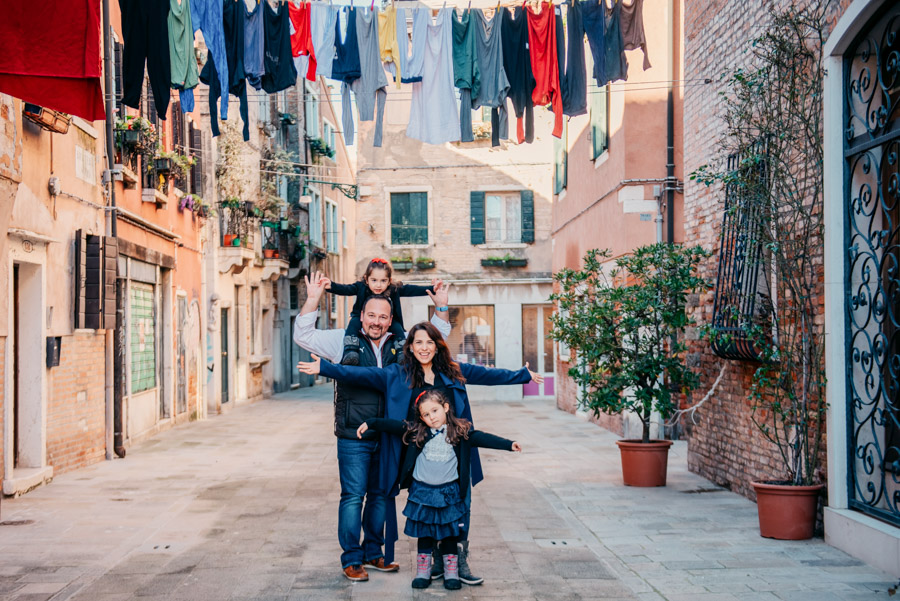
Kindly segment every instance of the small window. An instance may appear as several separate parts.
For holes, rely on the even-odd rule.
[[[307,135],[312,138],[319,138],[319,102],[318,91],[315,85],[308,83],[306,84],[305,107],[306,129]]]
[[[427,192],[405,192],[403,193],[391,193],[391,245],[428,245],[428,237]]]
[[[337,217],[337,204],[326,200],[326,248],[328,252],[335,253],[339,252],[338,244]]]
[[[320,192],[316,189],[309,189],[309,193],[311,200],[309,207],[309,234],[311,244],[320,248],[323,246],[322,229],[322,202]]]
[[[599,87],[592,83],[589,87],[588,94],[590,101],[590,135],[592,147],[591,157],[593,161],[609,148],[609,139],[608,135],[609,127],[609,111],[608,107],[609,99],[609,86]]]
[[[522,243],[522,207],[520,192],[511,193],[485,193],[485,243]]]
[[[567,161],[568,157],[567,140],[567,123],[563,123],[562,137],[558,139],[554,138],[554,194],[560,194],[567,186]]]

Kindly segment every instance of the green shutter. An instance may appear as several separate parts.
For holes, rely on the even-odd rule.
[[[391,230],[392,234],[391,244],[396,245],[409,244],[408,233],[408,229],[402,226],[405,224],[404,216],[408,215],[409,203],[409,193],[391,193],[391,222],[392,226]]]
[[[484,218],[485,192],[474,191],[470,193],[470,211],[471,243],[474,245],[485,243],[485,229]]]
[[[522,190],[520,194],[521,202],[522,234],[522,242],[527,243],[533,243],[535,239],[534,234],[534,193],[530,190]]]
[[[409,222],[410,238],[413,244],[423,245],[428,244],[428,227],[427,204],[427,193],[423,192],[414,192],[409,194],[409,205],[410,215]]]

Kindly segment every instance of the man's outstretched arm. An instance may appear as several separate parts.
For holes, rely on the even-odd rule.
[[[307,299],[295,321],[293,333],[293,340],[300,347],[336,363],[342,359],[344,330],[322,330],[316,329],[315,325],[318,315],[318,307],[326,285],[330,282],[319,271],[310,276],[306,276]]]

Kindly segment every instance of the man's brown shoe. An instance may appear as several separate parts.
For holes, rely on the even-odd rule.
[[[354,581],[368,581],[369,577],[367,572],[362,566],[358,565],[352,565],[343,569],[344,574],[349,580]]]
[[[376,560],[366,561],[365,566],[371,569],[384,572],[397,572],[399,569],[399,564],[395,562],[396,563],[385,564],[385,561],[383,557]]]

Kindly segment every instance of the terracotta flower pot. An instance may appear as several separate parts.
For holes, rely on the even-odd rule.
[[[811,538],[814,533],[818,497],[825,484],[801,486],[760,482],[750,482],[756,491],[760,531],[762,537],[784,540],[803,540]]]
[[[620,440],[615,442],[619,446],[620,452],[624,484],[627,486],[646,487],[666,486],[667,458],[669,449],[673,443],[667,440],[652,440],[648,443],[643,443],[639,440]]]

